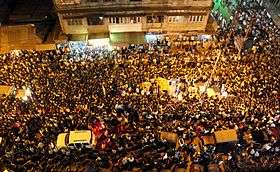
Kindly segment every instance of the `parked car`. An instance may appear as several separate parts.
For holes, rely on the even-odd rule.
[[[68,133],[60,133],[57,138],[56,146],[58,149],[65,148],[75,149],[84,148],[94,148],[96,144],[96,138],[94,134],[89,130],[77,130],[75,131],[71,131]]]

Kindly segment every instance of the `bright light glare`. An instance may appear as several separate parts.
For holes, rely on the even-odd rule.
[[[101,39],[92,39],[88,40],[89,45],[94,47],[95,48],[108,47],[109,49],[110,45],[110,39],[108,38],[103,38]]]
[[[27,88],[25,91],[25,95],[27,96],[31,96],[31,92],[30,88]]]
[[[28,99],[28,97],[27,96],[23,96],[22,99],[23,101],[27,101]]]
[[[146,36],[145,34],[145,38],[148,43],[151,43],[157,41],[157,40],[162,38],[162,35],[151,34],[147,34]]]
[[[228,95],[228,93],[226,92],[222,92],[222,96],[225,97],[229,96]]]
[[[31,88],[24,88],[24,96],[22,98],[23,101],[28,101],[28,98],[30,98],[32,94],[31,90],[29,89]]]

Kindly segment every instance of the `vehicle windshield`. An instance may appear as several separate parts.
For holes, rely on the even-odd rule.
[[[77,149],[82,148],[83,144],[81,143],[76,143],[75,145]]]
[[[65,144],[66,146],[69,142],[69,134],[70,133],[66,134],[65,139]]]

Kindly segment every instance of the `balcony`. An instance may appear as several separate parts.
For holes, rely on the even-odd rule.
[[[111,33],[127,32],[141,32],[143,31],[142,27],[142,23],[138,23],[134,24],[111,24],[109,25],[109,29]]]

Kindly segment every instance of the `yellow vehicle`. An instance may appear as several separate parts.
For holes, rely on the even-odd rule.
[[[73,149],[78,148],[76,149],[83,148],[94,148],[94,147],[96,144],[96,138],[92,133],[90,130],[78,130],[74,131],[70,131],[69,133],[62,133],[58,135],[57,140],[56,147],[59,149],[68,147],[69,148]]]

